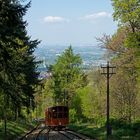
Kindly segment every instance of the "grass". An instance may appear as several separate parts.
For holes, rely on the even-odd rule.
[[[1,120],[0,125],[0,140],[13,140],[20,136],[24,134],[30,129],[34,126],[30,125],[27,125],[27,123],[20,121],[15,122],[9,121],[7,123],[7,135],[5,136],[4,128],[4,124]]]
[[[125,125],[123,123],[122,127],[118,126],[117,127],[114,123],[112,126],[112,135],[107,139],[110,140],[140,140],[140,123],[136,124],[135,124],[131,126]],[[86,135],[93,139],[102,140],[107,140],[106,135],[106,128],[105,126],[99,127],[93,126],[95,125],[87,124],[70,124],[69,127],[71,129],[78,132],[79,133],[85,134]]]

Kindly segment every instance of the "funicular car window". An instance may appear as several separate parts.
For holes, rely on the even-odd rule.
[[[68,108],[66,107],[64,107],[64,112],[68,112]]]
[[[53,107],[49,109],[51,114],[51,116],[49,117],[56,118],[68,118],[68,107],[64,106],[55,106],[57,107]]]
[[[53,113],[53,118],[57,118],[57,113]]]
[[[64,110],[63,109],[64,107],[63,106],[59,106],[58,114],[58,118],[63,118],[63,114]]]
[[[62,112],[63,111],[63,107],[59,106],[57,108],[57,112]]]
[[[64,113],[63,116],[64,118],[68,118],[68,113]]]
[[[57,118],[63,118],[63,117],[62,113],[57,113]]]

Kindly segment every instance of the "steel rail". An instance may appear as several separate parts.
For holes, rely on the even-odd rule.
[[[74,133],[76,132],[71,132],[67,130],[66,131],[66,132],[77,137],[81,140],[86,140],[81,137],[83,136],[79,136],[79,134]]]
[[[63,133],[59,131],[57,132],[62,135],[68,139],[72,140],[74,139],[68,136],[68,135]]]
[[[65,131],[61,132],[59,131],[58,131],[60,134],[66,137],[71,140],[75,139],[84,140],[86,140],[81,137],[83,136],[79,136],[78,134],[71,133],[73,132]],[[72,135],[72,136],[67,135],[69,134]],[[77,138],[73,138],[73,136],[76,137]],[[67,132],[65,133],[67,134],[63,133],[63,132]]]
[[[37,125],[37,126],[27,133],[22,137],[18,140],[24,140],[26,138],[27,140],[28,135],[35,131],[39,126],[40,124]]]

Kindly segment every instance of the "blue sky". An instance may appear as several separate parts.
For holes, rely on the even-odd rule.
[[[49,44],[56,45],[93,45],[97,44],[95,37],[101,37],[104,33],[109,34],[113,34],[116,30],[117,26],[115,22],[113,21],[112,17],[113,9],[111,4],[111,0],[32,0],[32,2],[31,6],[26,15],[25,18],[27,20],[28,24],[27,30],[29,35],[32,36],[32,39],[38,39],[42,41],[42,44],[51,45]]]

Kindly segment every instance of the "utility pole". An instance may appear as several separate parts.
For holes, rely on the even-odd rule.
[[[115,72],[115,68],[117,67],[113,66],[110,66],[109,64],[109,60],[107,63],[107,66],[101,66],[102,70],[101,74],[105,75],[107,79],[107,105],[106,110],[107,108],[106,113],[107,117],[106,115],[107,119],[106,117],[107,121],[106,119],[106,123],[107,127],[106,125],[107,132],[107,138],[108,140],[108,136],[111,135],[111,128],[109,120],[110,114],[110,107],[109,92],[109,81],[110,77],[114,74],[117,74]]]

